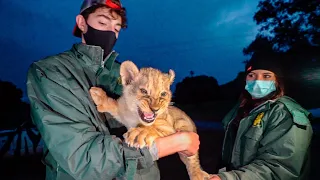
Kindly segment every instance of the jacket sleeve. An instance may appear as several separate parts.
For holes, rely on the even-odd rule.
[[[218,176],[223,180],[238,180],[242,179],[251,180],[270,180],[277,179],[281,180],[296,179],[300,176],[305,164],[308,152],[312,134],[312,130],[310,125],[302,127],[294,123],[293,119],[288,110],[287,111],[281,103],[270,116],[270,122],[266,125],[266,129],[260,143],[260,147],[258,150],[255,160],[249,164],[235,170],[219,173]]]
[[[118,139],[98,131],[89,117],[82,103],[77,97],[55,80],[51,80],[39,69],[32,65],[29,70],[27,84],[28,96],[30,101],[32,120],[37,127],[41,135],[46,146],[53,157],[57,162],[58,166],[76,179],[111,179],[128,174],[134,175],[137,167],[139,169],[150,168],[153,164],[152,157],[146,148],[139,150],[133,148],[129,148]]]

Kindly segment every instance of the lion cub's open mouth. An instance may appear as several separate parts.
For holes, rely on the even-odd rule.
[[[156,118],[156,114],[152,112],[150,113],[144,112],[139,108],[138,107],[138,112],[140,117],[144,122],[148,123],[152,123],[155,119]]]

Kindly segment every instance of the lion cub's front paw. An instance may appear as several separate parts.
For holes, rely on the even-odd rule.
[[[105,101],[107,101],[108,96],[107,96],[105,91],[98,87],[91,87],[89,91],[92,98],[95,104],[98,106],[102,105]]]
[[[139,127],[137,128],[130,128],[128,132],[124,134],[125,141],[129,146],[138,148],[142,148],[146,146],[149,147],[151,147],[155,139],[156,139],[159,137],[160,137],[154,128],[146,127]]]

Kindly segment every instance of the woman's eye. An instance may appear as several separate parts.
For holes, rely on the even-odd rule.
[[[264,75],[264,78],[271,78],[271,76],[269,75]]]

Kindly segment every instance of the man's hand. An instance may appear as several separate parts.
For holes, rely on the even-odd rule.
[[[186,156],[190,156],[194,155],[198,151],[200,143],[198,134],[197,134],[193,132],[179,132],[172,135],[156,139],[156,144],[158,151],[158,156],[159,158],[163,157],[179,152]]]
[[[200,143],[198,134],[193,132],[181,132],[180,139],[181,137],[181,142],[183,145],[183,151],[180,151],[179,153],[189,157],[190,156],[194,155],[199,149],[199,147]]]

